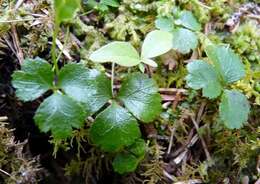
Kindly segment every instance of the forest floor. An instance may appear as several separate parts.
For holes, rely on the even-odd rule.
[[[0,154],[0,184],[18,183],[23,184],[37,183],[48,184],[77,184],[136,184],[140,183],[155,184],[197,184],[201,183],[224,184],[260,184],[260,6],[257,1],[253,2],[248,0],[201,0],[122,0],[115,4],[101,2],[82,0],[82,7],[72,22],[62,25],[57,44],[58,51],[62,50],[59,66],[69,62],[80,62],[91,68],[95,68],[110,74],[111,70],[111,64],[93,64],[89,59],[89,55],[94,51],[109,42],[115,40],[130,41],[137,49],[147,33],[156,28],[154,22],[158,16],[166,16],[172,12],[174,7],[191,11],[202,26],[200,33],[213,42],[228,44],[241,58],[246,69],[246,77],[233,85],[231,89],[237,89],[246,95],[251,105],[248,121],[241,129],[230,130],[223,126],[218,115],[218,100],[210,100],[202,96],[200,90],[192,90],[186,85],[185,78],[187,74],[186,65],[191,60],[198,59],[205,56],[202,42],[206,39],[200,35],[198,47],[188,54],[181,54],[173,51],[159,57],[157,68],[145,66],[145,72],[157,82],[162,99],[163,112],[153,123],[140,125],[142,136],[147,145],[147,153],[135,172],[121,175],[113,171],[112,164],[112,155],[101,151],[96,147],[89,143],[86,127],[78,131],[78,135],[69,140],[57,142],[53,140],[49,134],[40,132],[33,119],[34,114],[44,97],[38,99],[31,102],[22,102],[16,97],[14,88],[11,83],[13,72],[18,69],[25,58],[41,57],[49,61],[51,57],[52,27],[52,11],[51,0],[26,0],[22,1],[0,0]],[[130,72],[126,67],[116,66],[115,71],[115,85],[119,87],[121,80],[125,74]],[[137,67],[131,71],[139,71]]]

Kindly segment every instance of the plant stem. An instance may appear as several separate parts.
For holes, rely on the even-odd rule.
[[[63,46],[63,47],[60,52],[57,58],[56,59],[57,64],[64,50],[66,45],[67,45],[69,38],[70,33],[69,28],[69,27],[68,25],[66,32],[65,40]]]
[[[114,87],[114,76],[115,68],[115,64],[116,63],[112,62],[112,66],[111,77],[111,87],[112,93],[112,97],[114,97],[114,89],[113,91]]]
[[[52,44],[51,51],[52,61],[54,65],[54,69],[56,74],[60,73],[59,72],[58,64],[58,60],[56,60],[56,41],[59,29],[59,24],[55,23],[55,26],[53,32]]]

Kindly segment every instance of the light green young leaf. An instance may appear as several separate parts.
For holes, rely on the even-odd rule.
[[[157,28],[163,31],[167,31],[170,32],[174,30],[173,21],[172,19],[165,17],[160,17],[155,20],[155,24],[156,28]]]
[[[209,58],[213,63],[218,73],[224,81],[226,83],[231,83],[239,80],[245,76],[245,72],[244,67],[241,60],[238,55],[236,55],[230,48],[223,46],[217,45],[211,45],[206,48],[206,53]]]
[[[135,156],[132,154],[128,152],[129,153],[120,153],[116,155],[115,159],[114,159],[112,164],[114,171],[120,174],[123,174],[135,171],[137,167],[140,160]]]
[[[140,137],[141,134],[136,119],[126,110],[120,106],[115,103],[111,103],[113,104],[98,115],[90,130],[90,136],[93,143],[101,147],[105,151],[111,152],[120,150],[126,146],[133,144],[136,139]]]
[[[81,1],[79,0],[54,0],[54,4],[55,16],[56,22],[59,24],[63,22],[69,21],[73,19],[78,9],[80,9],[80,5]]]
[[[137,65],[141,62],[140,57],[138,53],[134,47],[129,43],[127,42],[115,41],[113,42],[108,44],[102,47],[96,51],[91,54],[90,59],[91,60],[94,62],[102,63],[109,62],[113,62],[119,64],[119,65],[129,67]]]
[[[158,92],[158,88],[155,82],[144,74],[138,73],[133,73],[128,75],[126,79],[124,81],[119,92],[118,97],[124,104],[129,111],[136,117],[144,122],[150,122],[154,120],[161,112],[162,108],[161,107],[161,98],[159,93]]]
[[[16,70],[12,76],[13,80],[12,79],[12,84],[16,89],[16,96],[20,99],[24,101],[30,101],[34,100],[42,95],[47,91],[52,88],[52,84],[54,79],[54,74],[53,74],[51,65],[46,61],[42,59],[38,58],[34,59],[26,59],[23,64],[21,68],[21,70],[17,71]]]
[[[250,106],[246,96],[239,92],[235,90],[225,90],[222,96],[221,102],[219,107],[220,115],[221,118],[226,126],[231,129],[236,129],[241,128],[246,121],[247,121],[249,112],[250,112]]]
[[[200,23],[197,20],[192,13],[192,12],[184,10],[185,11],[181,11],[180,15],[178,16],[180,16],[178,20],[179,23],[183,26],[194,31],[200,31],[201,27]]]
[[[187,68],[189,73],[186,78],[188,86],[194,89],[203,89],[203,96],[210,98],[215,98],[219,96],[221,92],[222,88],[222,87],[219,81],[218,76],[213,66],[201,60],[193,60],[195,61],[188,63]]]
[[[168,32],[159,30],[154,30],[146,35],[145,39],[142,46],[142,58],[152,58],[163,54],[171,50],[172,46],[172,34]]]
[[[146,58],[142,59],[142,63],[144,63],[148,65],[153,67],[157,67],[158,65],[156,62],[151,59],[144,59]]]
[[[45,132],[51,131],[52,134],[55,139],[64,139],[70,137],[72,134],[72,128],[80,128],[84,123],[86,116],[85,112],[82,106],[80,105],[75,101],[71,98],[65,95],[55,93],[43,101],[40,106],[37,110],[34,119],[36,123],[41,131],[47,133]]]
[[[197,35],[193,32],[187,29],[182,28],[178,28],[174,30],[173,35],[173,40],[172,44],[173,48],[174,49],[178,51],[183,54],[186,54],[190,52],[190,50],[194,49],[196,48],[198,44],[198,40]]]
[[[59,74],[58,81],[58,85],[67,95],[71,97],[75,100],[82,103],[87,111],[87,115],[91,115],[100,109],[104,104],[108,102],[108,100],[112,98],[111,89],[111,85],[109,79],[102,73],[98,71],[93,69],[91,70],[86,68],[82,65],[73,63],[74,64],[68,64],[64,66],[61,70]]]

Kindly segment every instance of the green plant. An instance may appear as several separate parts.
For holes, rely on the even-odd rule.
[[[173,15],[170,17],[158,17],[155,22],[156,27],[161,30],[167,31],[167,32],[171,33],[172,37],[172,48],[177,51],[183,54],[187,54],[191,50],[196,48],[198,44],[198,37],[195,32],[201,30],[201,26],[196,19],[192,13],[192,12],[185,10],[181,11],[177,8],[173,10]]]
[[[193,61],[187,65],[187,68],[189,73],[186,78],[188,86],[194,89],[202,89],[203,96],[213,99],[219,97],[221,94],[221,102],[219,107],[220,117],[226,126],[231,129],[243,127],[241,126],[247,121],[250,108],[249,103],[244,95],[238,91],[230,89],[226,89],[228,85],[237,81],[241,79],[245,75],[245,71],[242,63],[239,57],[229,48],[225,46],[217,45],[210,45],[206,47],[206,53],[210,61],[206,62],[201,60],[197,60]]]
[[[39,58],[31,59],[26,59],[22,65],[20,71],[14,71],[12,83],[16,90],[17,97],[23,101],[32,101],[44,95],[48,91],[52,91],[51,95],[44,99],[38,108],[35,114],[34,119],[39,128],[43,132],[51,132],[53,138],[57,141],[71,137],[73,128],[81,128],[84,124],[86,118],[94,114],[97,115],[90,129],[90,138],[94,144],[100,147],[103,151],[112,152],[116,154],[113,164],[115,171],[122,173],[134,171],[140,161],[144,156],[146,146],[144,140],[141,139],[141,133],[138,126],[137,120],[146,123],[153,121],[161,112],[161,99],[157,86],[153,80],[149,78],[144,74],[138,73],[129,74],[124,80],[117,96],[113,92],[114,68],[114,62],[113,64],[111,81],[102,73],[94,69],[87,69],[81,64],[72,63],[64,65],[60,70],[58,67],[58,58],[56,57],[55,42],[51,50],[53,66],[43,59]],[[157,31],[149,33],[144,41],[141,58],[137,52],[129,43],[123,42],[114,42],[103,47],[92,54],[90,59],[100,62],[107,61],[112,61],[123,66],[134,66],[142,62],[155,64],[150,58],[155,57],[166,52],[170,49],[170,43],[167,38],[168,34],[161,39],[159,35],[162,31]],[[59,26],[62,22],[70,21],[79,7],[79,3],[75,1],[61,1],[63,2],[54,1],[55,17],[55,26],[52,40],[56,40]],[[159,40],[159,38],[162,43],[159,48],[149,47],[149,44]],[[67,9],[64,15],[62,9]]]

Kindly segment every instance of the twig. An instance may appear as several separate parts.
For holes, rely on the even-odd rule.
[[[199,179],[192,179],[194,180],[190,180],[184,181],[176,182],[173,184],[199,184],[203,182]]]
[[[179,93],[177,92],[181,93],[185,93],[183,94],[187,93],[187,90],[183,89],[171,88],[161,88],[160,87],[159,92],[166,93]]]
[[[167,171],[163,170],[163,174],[169,179],[172,181],[174,181],[174,179],[172,175],[170,175]]]
[[[24,56],[22,50],[20,46],[20,43],[16,28],[14,24],[12,24],[12,29],[11,27],[12,33],[12,38],[14,43],[15,49],[16,47],[17,57],[19,61],[20,65],[22,64],[24,60]]]
[[[13,180],[17,182],[17,181],[12,175],[5,171],[0,168],[0,172],[8,176]]]
[[[196,129],[196,131],[197,131],[201,141],[202,145],[208,161],[212,159],[211,158],[209,152],[207,148],[207,146],[202,136],[200,136],[199,132],[199,128],[198,124],[195,120],[193,116],[191,115],[190,117]]]
[[[18,0],[16,4],[14,9],[15,11],[23,4],[24,0]]]
[[[10,176],[12,175],[7,172],[1,169],[0,168],[0,172],[1,172],[6,175],[10,177],[12,177]]]
[[[178,121],[177,121],[175,125],[176,126],[172,126],[174,127],[170,130],[171,132],[170,140],[169,145],[167,151],[168,156],[170,154],[173,143],[173,137],[176,130],[177,126],[176,124],[178,124]]]

